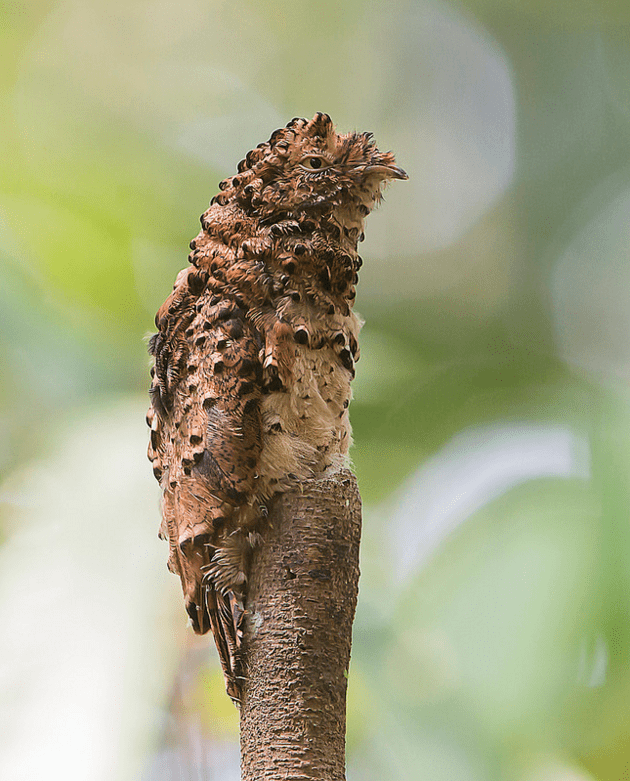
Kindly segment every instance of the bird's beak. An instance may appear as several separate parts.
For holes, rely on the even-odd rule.
[[[390,178],[402,180],[406,180],[409,178],[406,172],[401,168],[395,165],[379,164],[371,165],[365,167],[364,171],[366,175],[374,174],[378,174],[385,178]]]

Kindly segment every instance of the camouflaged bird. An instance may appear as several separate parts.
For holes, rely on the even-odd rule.
[[[170,542],[169,569],[181,577],[187,611],[196,633],[213,632],[231,698],[240,701],[240,629],[251,549],[259,543],[267,503],[274,493],[288,490],[313,475],[345,463],[351,438],[348,411],[360,323],[352,311],[361,259],[357,253],[366,216],[381,199],[382,184],[392,179],[407,179],[390,152],[379,152],[370,133],[338,135],[328,115],[319,113],[311,121],[295,118],[239,162],[237,174],[219,183],[220,191],[201,218],[202,230],[191,243],[190,266],[179,273],[172,293],[155,316],[158,333],[151,337],[149,351],[154,357],[148,424],[151,430],[149,457],[163,491],[161,536]]]

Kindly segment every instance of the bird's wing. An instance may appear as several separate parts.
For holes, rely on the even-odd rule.
[[[261,448],[260,400],[262,391],[260,353],[262,341],[242,309],[228,298],[220,299],[205,287],[206,276],[192,268],[180,273],[172,294],[159,311],[156,320],[159,330],[149,345],[155,361],[151,392],[153,401],[148,416],[152,434],[148,453],[163,489],[161,532],[170,542],[169,568],[181,577],[187,611],[198,634],[212,629],[226,675],[234,675],[238,618],[235,609],[244,580],[246,558],[250,549],[243,528],[259,511],[247,504],[255,494],[256,467]]]

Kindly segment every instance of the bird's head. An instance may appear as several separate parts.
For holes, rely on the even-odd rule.
[[[381,199],[383,185],[393,179],[408,179],[407,174],[395,164],[394,155],[390,152],[380,152],[373,141],[371,133],[358,133],[338,134],[328,114],[317,113],[311,121],[296,117],[284,127],[275,131],[267,142],[261,144],[239,163],[237,175],[223,181],[220,186],[223,191],[217,198],[218,203],[226,204],[234,199],[245,209],[267,219],[275,214],[293,215],[308,214],[318,215],[336,213],[342,223],[365,217]]]

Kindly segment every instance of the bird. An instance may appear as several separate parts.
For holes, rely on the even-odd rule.
[[[358,335],[362,322],[353,310],[361,259],[357,246],[364,238],[364,219],[381,200],[385,183],[409,178],[390,152],[380,152],[371,133],[338,133],[329,115],[319,112],[310,120],[296,117],[247,154],[234,175],[223,180],[201,219],[201,232],[190,242],[189,266],[178,273],[172,292],[156,314],[157,333],[150,337],[151,372],[148,455],[162,490],[160,538],[169,540],[168,569],[180,576],[186,610],[196,634],[213,633],[230,698],[239,706],[245,674],[241,656],[249,563],[255,546],[262,544],[269,502],[275,494],[295,489],[302,481],[347,464],[351,437],[348,409],[359,351]]]

